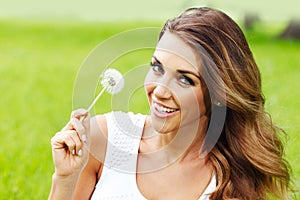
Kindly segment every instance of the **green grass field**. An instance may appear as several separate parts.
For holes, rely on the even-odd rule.
[[[42,23],[27,21],[0,20],[0,88],[2,92],[0,100],[0,131],[1,135],[0,146],[0,199],[46,199],[50,188],[53,169],[51,154],[50,139],[68,120],[72,107],[72,99],[73,85],[80,66],[91,50],[101,42],[118,32],[134,28],[149,26],[158,26],[162,24],[152,23],[127,23],[121,24],[58,22],[52,22]],[[286,41],[281,41],[274,39],[275,31],[263,33],[264,27],[260,27],[255,31],[247,33],[250,44],[261,70],[263,81],[263,87],[267,101],[266,105],[268,110],[272,115],[275,122],[286,130],[288,137],[286,144],[286,156],[292,166],[296,185],[300,188],[300,158],[299,154],[300,136],[300,111],[299,107],[300,93],[299,89],[300,61],[300,42]],[[131,62],[149,63],[150,50],[129,55],[129,59],[120,64],[124,70],[132,66]],[[136,111],[148,112],[145,99],[142,98],[143,92],[139,89],[129,107]],[[107,96],[102,101],[104,106],[109,101]],[[141,103],[140,107],[136,107],[136,101]],[[108,107],[98,112],[109,110]],[[129,42],[124,40],[124,45]]]

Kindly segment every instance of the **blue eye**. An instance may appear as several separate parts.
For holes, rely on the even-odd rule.
[[[195,85],[194,81],[190,78],[186,76],[182,75],[180,75],[178,79],[179,79],[180,82],[186,85],[189,85],[194,86]]]
[[[161,64],[156,63],[152,63],[152,61],[150,64],[152,68],[153,71],[157,73],[164,74],[164,70]]]

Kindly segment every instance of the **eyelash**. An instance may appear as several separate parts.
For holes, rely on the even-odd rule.
[[[194,86],[195,85],[194,81],[190,78],[184,75],[181,75],[178,77],[178,81],[183,84],[186,85]],[[150,62],[150,66],[151,66],[153,71],[156,73],[164,74],[165,71],[164,70],[161,64],[157,63]]]
[[[189,85],[194,86],[195,85],[194,81],[190,78],[184,75],[180,75],[178,79],[179,79],[180,82],[186,85]],[[182,80],[184,81],[181,81]]]
[[[160,64],[156,63],[154,63],[150,62],[150,67],[151,65],[152,69],[154,72],[164,74],[164,70],[162,66]]]

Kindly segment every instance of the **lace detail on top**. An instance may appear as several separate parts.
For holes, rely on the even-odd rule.
[[[94,200],[147,200],[139,191],[136,181],[136,169],[139,146],[145,122],[146,116],[141,114],[137,114],[120,112],[112,112],[105,115],[107,121],[108,135],[108,140],[104,165],[100,180],[97,184],[91,199]],[[213,175],[210,183],[203,194],[198,200],[209,200],[209,194],[215,190],[216,186],[216,180]]]
[[[112,112],[105,115],[107,123],[108,135],[108,140],[104,165],[100,180],[97,184],[91,200],[138,200],[145,199],[140,193],[136,185],[136,170],[137,156],[140,142],[145,122],[146,116],[141,114],[126,113],[120,112]]]

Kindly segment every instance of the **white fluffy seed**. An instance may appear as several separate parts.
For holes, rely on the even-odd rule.
[[[111,94],[116,94],[122,90],[124,86],[124,80],[122,75],[119,71],[115,69],[110,68],[106,70],[100,75],[101,80],[100,82],[103,87],[106,88],[106,91]]]

